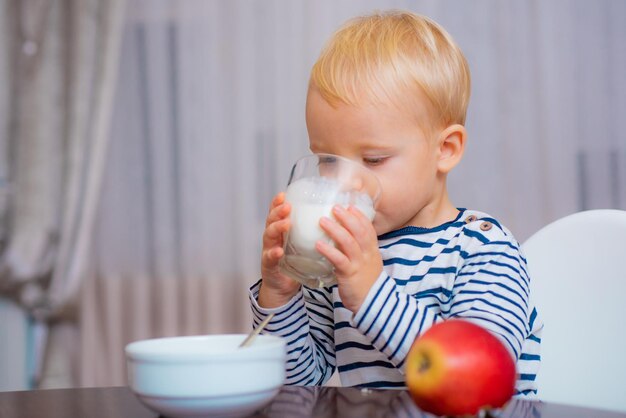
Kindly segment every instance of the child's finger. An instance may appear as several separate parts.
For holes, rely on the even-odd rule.
[[[362,237],[366,235],[366,230],[365,226],[361,221],[359,217],[360,211],[351,205],[348,210],[337,204],[333,209],[333,214],[340,224],[349,231],[352,236],[359,242],[362,241]]]
[[[264,249],[275,245],[278,243],[282,243],[282,238],[284,233],[288,231],[290,227],[290,218],[286,218],[272,223],[265,229],[263,236],[263,243]]]
[[[359,231],[357,239],[361,244],[363,244],[361,237],[365,240],[370,240],[375,239],[377,243],[377,235],[372,222],[361,210],[354,206],[350,206],[347,211],[352,214],[356,219],[359,225]]]
[[[320,220],[320,226],[334,242],[336,247],[342,252],[344,253],[347,258],[352,259],[356,258],[361,251],[359,245],[349,231],[336,221],[326,217],[322,217]]]
[[[316,244],[316,248],[318,252],[319,252],[331,262],[335,268],[336,274],[340,276],[345,275],[349,270],[351,266],[351,262],[349,258],[341,251],[337,248],[323,241],[318,241]]]
[[[262,252],[262,264],[268,268],[271,268],[275,266],[283,255],[284,253],[282,247],[274,247],[270,249]]]
[[[266,227],[273,223],[285,218],[288,216],[291,210],[291,205],[288,203],[282,203],[275,207],[270,211],[266,220]]]
[[[274,196],[270,205],[270,211],[277,206],[278,206],[284,202],[285,200],[285,193],[283,192],[279,192],[278,194]]]
[[[270,203],[270,205],[268,211],[268,216],[279,206],[285,202],[285,193],[283,192],[279,192],[279,193],[275,195]]]
[[[347,210],[351,213],[358,219],[361,224],[368,225],[372,223],[372,222],[358,207],[351,205],[350,205]]]

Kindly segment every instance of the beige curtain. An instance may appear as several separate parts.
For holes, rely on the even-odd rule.
[[[40,325],[49,337],[45,346],[45,358],[39,383],[40,387],[73,385],[71,369],[55,365],[71,363],[72,351],[67,349],[77,344],[75,305],[80,283],[90,272],[91,239],[109,136],[108,132],[117,65],[120,28],[123,17],[123,1],[73,0],[2,0],[0,6],[6,40],[3,55],[6,86],[3,90],[3,113],[9,116],[0,127],[3,160],[11,193],[3,211],[6,234],[0,262],[0,292],[16,300]]]
[[[202,335],[212,333],[238,333],[248,329],[250,322],[244,309],[247,301],[242,277],[177,276],[173,277],[109,276],[99,275],[88,281],[82,292],[82,300],[80,312],[80,346],[76,355],[80,362],[78,386],[106,386],[127,384],[125,369],[124,346],[133,340],[181,335]]]

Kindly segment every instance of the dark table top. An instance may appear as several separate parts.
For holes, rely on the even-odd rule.
[[[407,391],[397,390],[361,390],[357,388],[313,387],[291,387],[285,386],[269,405],[252,416],[256,418],[292,418],[319,417],[324,418],[355,417],[363,418],[431,417],[418,409],[412,401]],[[104,388],[64,389],[11,392],[0,392],[0,418],[76,418],[80,417],[99,418],[157,418],[157,414],[144,407],[127,387]],[[513,400],[502,410],[493,415],[499,417],[555,418],[576,418],[580,417],[607,418],[626,418],[626,414],[539,402]]]

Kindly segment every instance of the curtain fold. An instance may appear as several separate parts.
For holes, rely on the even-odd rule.
[[[12,189],[4,211],[4,246],[0,259],[0,292],[14,299],[36,320],[40,327],[49,327],[47,345],[40,347],[47,360],[39,384],[44,387],[51,381],[53,386],[74,384],[69,369],[75,356],[72,350],[77,341],[75,306],[80,283],[88,273],[91,253],[90,249],[109,135],[112,93],[118,71],[117,59],[124,2],[120,0],[101,2],[96,0],[80,1],[4,0],[0,6],[11,23],[7,28],[11,45],[5,45],[11,70],[6,80],[10,94],[6,102],[8,119],[3,128],[1,140],[7,180]]]

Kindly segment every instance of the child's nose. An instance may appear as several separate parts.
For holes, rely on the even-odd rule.
[[[351,180],[350,190],[360,192],[362,191],[364,187],[364,183],[363,179],[359,177],[356,177]]]

